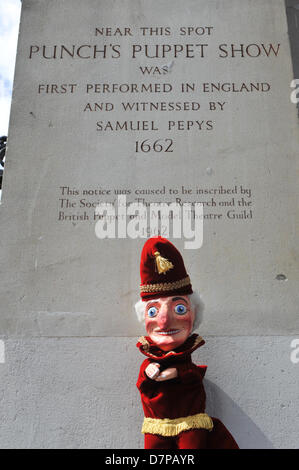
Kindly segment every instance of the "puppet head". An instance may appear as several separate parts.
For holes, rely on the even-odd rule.
[[[147,333],[153,342],[161,349],[167,351],[177,348],[185,342],[193,330],[199,326],[203,305],[198,294],[193,293],[191,282],[185,268],[182,256],[173,244],[166,239],[159,236],[148,239],[142,250],[140,268],[141,281],[140,290],[141,299],[135,306],[139,320],[144,321]]]

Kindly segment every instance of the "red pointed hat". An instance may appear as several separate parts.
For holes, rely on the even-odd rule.
[[[140,272],[141,279],[140,292],[142,300],[146,300],[150,299],[175,295],[187,295],[193,293],[190,279],[186,271],[183,259],[180,253],[174,245],[166,239],[159,236],[148,239],[144,245],[141,255]]]

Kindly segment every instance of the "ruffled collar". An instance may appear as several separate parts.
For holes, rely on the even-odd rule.
[[[202,337],[196,334],[192,334],[182,345],[174,350],[166,352],[161,350],[148,336],[143,336],[138,339],[138,343],[136,345],[139,349],[141,353],[148,357],[159,361],[168,359],[173,357],[178,358],[183,357],[190,354],[205,343]]]

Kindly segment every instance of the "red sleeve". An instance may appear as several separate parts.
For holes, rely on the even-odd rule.
[[[144,360],[140,368],[140,370],[138,378],[136,385],[139,390],[142,391],[143,391],[148,388],[151,388],[155,382],[146,375],[145,370],[147,367],[152,361],[148,358],[149,359]]]
[[[190,363],[181,363],[176,365],[177,370],[178,372],[178,376],[181,380],[184,383],[188,383],[192,382],[197,379],[201,379],[202,380],[205,374],[207,367],[208,366],[196,366],[195,364],[188,362]]]

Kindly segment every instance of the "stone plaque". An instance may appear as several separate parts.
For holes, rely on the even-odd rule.
[[[133,306],[138,297],[140,251],[147,236],[156,234],[157,220],[160,235],[168,235],[182,253],[194,288],[202,293],[206,308],[202,332],[210,335],[285,334],[299,332],[296,229],[298,220],[298,121],[291,94],[292,69],[284,0],[278,0],[160,0],[51,0],[23,0],[8,146],[1,208],[1,334],[36,336],[135,336],[144,330],[136,321]],[[152,203],[177,204],[181,209],[181,236],[175,237],[171,230],[176,220],[147,211]],[[183,219],[183,206],[190,207],[195,246],[188,247],[187,221]],[[99,203],[107,205],[106,219],[99,210]],[[203,216],[197,218],[196,208],[202,203]],[[199,239],[203,224],[203,243]]]

